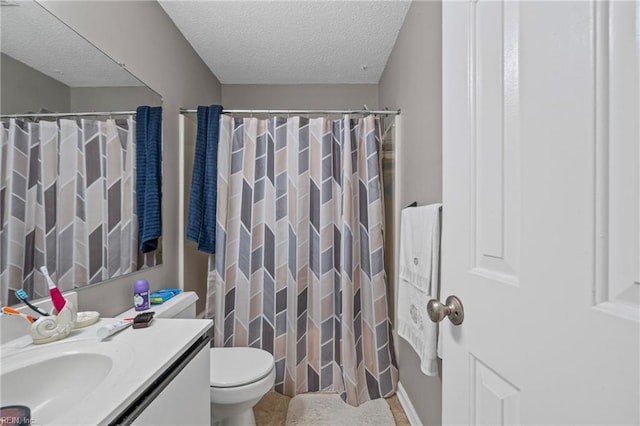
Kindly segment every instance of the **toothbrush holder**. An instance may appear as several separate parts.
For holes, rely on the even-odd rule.
[[[64,338],[68,336],[73,328],[77,317],[77,309],[71,302],[67,301],[61,311],[56,314],[46,317],[42,317],[32,324],[30,330],[30,335],[34,344],[41,344],[53,342]]]

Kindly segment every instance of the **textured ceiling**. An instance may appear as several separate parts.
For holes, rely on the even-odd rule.
[[[160,0],[160,4],[199,55],[223,84],[315,84],[378,83],[410,5],[410,0],[362,0],[358,1],[326,0],[255,1],[237,0],[182,1]]]
[[[71,87],[139,86],[143,84],[103,53],[60,21],[39,5],[32,1],[14,1],[12,6],[0,6],[0,51]]]

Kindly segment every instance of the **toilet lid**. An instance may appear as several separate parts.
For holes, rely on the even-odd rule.
[[[266,351],[254,348],[236,347],[226,347],[222,348],[210,348],[210,364],[211,372],[210,385],[213,387],[231,387],[245,385],[259,380],[268,375],[274,366],[274,359],[272,355]]]

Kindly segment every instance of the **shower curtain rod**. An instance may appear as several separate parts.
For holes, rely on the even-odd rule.
[[[254,109],[256,110],[247,109],[239,110],[223,110],[223,113],[238,114],[342,114],[363,114],[386,115],[399,115],[402,110],[266,110]],[[21,118],[49,118],[72,117],[110,116],[117,115],[135,115],[137,111],[108,111],[104,112],[87,112],[65,113],[36,113],[6,114],[0,115],[0,119]],[[179,113],[196,113],[198,109],[181,108]]]
[[[399,110],[319,110],[308,110],[304,109],[290,110],[246,109],[228,110],[224,109],[221,113],[238,114],[342,114],[363,114],[386,115],[399,115],[401,111]],[[196,113],[198,109],[188,108],[180,108],[180,114],[189,113]]]
[[[15,118],[47,118],[70,117],[99,116],[127,115],[135,115],[137,111],[113,111],[109,112],[88,112],[66,113],[34,113],[12,114],[0,115],[0,119]]]

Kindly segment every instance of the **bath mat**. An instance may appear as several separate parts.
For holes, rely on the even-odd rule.
[[[306,426],[317,425],[336,426],[343,425],[354,426],[361,425],[365,426],[374,425],[386,426],[395,425],[393,416],[386,400],[382,398],[366,402],[358,407],[354,407],[343,402],[338,394],[324,393],[310,393],[297,395],[290,401],[286,419],[286,426]]]

